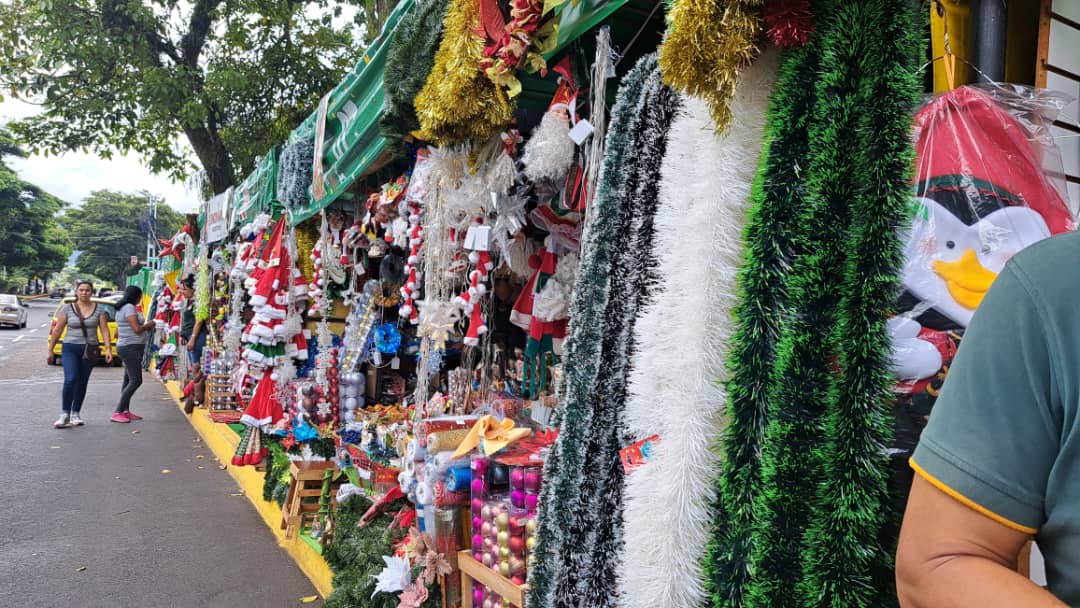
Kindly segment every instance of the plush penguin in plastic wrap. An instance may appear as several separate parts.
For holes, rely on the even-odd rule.
[[[902,231],[905,258],[902,272],[903,292],[898,306],[899,314],[888,322],[893,346],[893,369],[897,376],[896,429],[892,453],[899,468],[907,472],[906,463],[917,443],[972,315],[1009,259],[1023,249],[1051,236],[1075,229],[1074,220],[1061,193],[1043,169],[1032,128],[1021,123],[988,94],[974,87],[962,87],[934,99],[916,114],[917,173],[911,223]]]

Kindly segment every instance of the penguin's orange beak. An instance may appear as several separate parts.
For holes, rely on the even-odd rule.
[[[973,310],[978,307],[997,274],[987,269],[979,262],[974,250],[968,250],[956,262],[934,261],[933,266],[934,271],[945,281],[950,294],[960,305],[968,309]]]

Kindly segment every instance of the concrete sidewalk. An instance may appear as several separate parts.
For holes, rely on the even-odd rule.
[[[24,356],[12,357],[0,368],[0,401],[5,422],[0,457],[5,474],[0,490],[0,604],[12,606],[54,607],[280,607],[301,605],[300,598],[317,592],[275,540],[231,478],[197,436],[159,382],[147,376],[131,407],[146,420],[125,425],[107,421],[118,397],[123,370],[103,367],[94,370],[83,411],[86,427],[57,430],[50,425],[58,417],[62,370],[44,365],[44,344],[33,344]]]

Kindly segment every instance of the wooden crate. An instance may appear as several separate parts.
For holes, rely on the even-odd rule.
[[[308,518],[312,518],[319,511],[319,504],[318,500],[321,495],[324,477],[327,470],[334,469],[334,463],[326,461],[318,462],[292,462],[290,469],[290,483],[286,499],[282,509],[282,517],[280,528],[286,530],[286,539],[291,539],[299,532]],[[332,488],[330,497],[332,507],[336,505],[336,492]]]
[[[463,550],[458,553],[458,565],[461,574],[462,590],[462,608],[473,608],[473,581],[489,588],[514,606],[524,607],[524,598],[527,585],[516,585],[508,579],[494,572],[473,558],[470,550]]]

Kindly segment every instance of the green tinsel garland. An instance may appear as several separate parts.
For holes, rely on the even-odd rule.
[[[359,605],[368,608],[395,608],[400,604],[396,593],[375,593],[376,577],[385,566],[382,556],[392,554],[393,545],[403,539],[405,531],[391,528],[394,510],[379,516],[364,528],[357,527],[359,520],[372,504],[366,497],[353,496],[338,505],[335,515],[333,540],[324,551],[323,556],[334,573],[333,580],[333,593],[326,599],[325,608],[351,608]]]
[[[388,50],[384,78],[384,110],[380,123],[380,133],[389,141],[389,148],[396,156],[405,154],[403,142],[410,134],[421,127],[412,102],[422,88],[434,64],[434,58],[440,42],[448,0],[421,0],[407,13],[402,17]]]
[[[537,608],[552,606],[557,578],[560,574],[560,557],[574,520],[582,483],[587,449],[593,423],[590,399],[600,364],[603,322],[609,296],[609,270],[626,222],[620,206],[622,199],[622,168],[626,159],[634,152],[627,137],[642,90],[643,84],[653,65],[644,57],[624,78],[617,94],[606,139],[606,148],[597,194],[589,209],[590,221],[583,236],[582,251],[578,282],[571,307],[571,330],[566,342],[566,360],[578,362],[567,367],[560,391],[559,437],[546,462],[533,565],[530,574],[527,604]]]
[[[769,384],[786,296],[786,282],[800,226],[795,222],[804,205],[804,190],[798,167],[807,152],[806,120],[813,103],[818,54],[816,43],[786,53],[779,69],[767,121],[764,151],[751,193],[751,210],[745,237],[747,252],[739,278],[740,298],[734,316],[736,325],[729,363],[732,378],[728,384],[728,424],[723,443],[724,458],[718,494],[720,498],[714,537],[707,548],[705,567],[707,590],[714,608],[740,607],[749,578],[750,537],[753,520],[752,504],[759,484],[761,445],[763,441]]]
[[[612,608],[615,604],[617,568],[621,550],[623,473],[618,452],[628,441],[624,420],[627,379],[633,352],[632,333],[640,308],[648,296],[649,287],[655,284],[654,219],[659,202],[659,191],[655,182],[666,150],[668,130],[681,101],[674,91],[664,83],[651,55],[640,63],[641,67],[652,66],[626,136],[627,143],[636,153],[621,165],[620,208],[626,228],[622,242],[613,256],[609,274],[609,296],[604,316],[600,363],[589,405],[594,420],[585,461],[588,470],[582,481],[575,526],[564,534],[563,562],[553,604],[557,608],[570,608],[583,605],[595,608]],[[567,358],[567,366],[577,362]]]
[[[825,483],[820,485],[811,524],[804,541],[802,596],[806,608],[878,608],[897,604],[892,567],[895,540],[888,486],[891,468],[886,451],[892,439],[891,412],[895,379],[890,371],[890,342],[886,326],[887,312],[893,309],[900,291],[899,273],[904,259],[898,233],[909,215],[914,154],[911,137],[913,112],[921,92],[918,67],[921,38],[913,4],[905,0],[866,0],[841,6],[837,14],[835,52],[826,56],[822,71],[838,75],[831,88],[841,86],[839,63],[861,64],[862,83],[852,101],[854,129],[863,135],[853,149],[840,132],[832,142],[838,156],[846,151],[855,174],[855,194],[849,202],[854,220],[847,241],[839,316],[831,337],[841,372],[829,394],[822,459]],[[827,107],[821,116],[835,117]]]
[[[210,302],[210,284],[211,280],[210,273],[208,246],[204,244],[197,247],[199,251],[196,273],[195,298],[195,316],[196,320],[205,322],[209,318],[210,314],[209,306]]]

